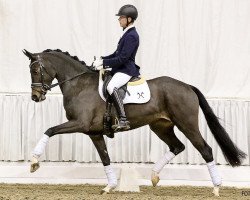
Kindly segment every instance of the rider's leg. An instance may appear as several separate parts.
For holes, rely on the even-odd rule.
[[[128,120],[127,119],[124,108],[122,100],[120,97],[119,93],[117,88],[114,88],[114,90],[111,96],[112,96],[113,102],[114,100],[114,105],[117,111],[119,117],[118,119],[118,123],[111,127],[116,131],[129,130],[130,128],[130,124]]]
[[[117,125],[115,125],[114,129],[119,130],[126,130],[130,129],[129,123],[127,120],[124,108],[122,99],[121,99],[119,94],[118,89],[119,88],[127,83],[131,78],[132,77],[128,75],[123,73],[117,72],[119,73],[114,74],[107,87],[108,92],[111,96],[114,102],[114,104],[119,116],[119,121]]]

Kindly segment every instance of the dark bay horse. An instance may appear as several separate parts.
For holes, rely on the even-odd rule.
[[[180,131],[190,140],[193,145],[200,153],[207,163],[213,163],[213,158],[212,149],[203,138],[199,130],[198,123],[198,112],[200,106],[204,114],[210,129],[222,151],[226,159],[231,166],[240,166],[246,154],[236,147],[225,130],[220,124],[218,120],[202,93],[195,87],[169,77],[164,76],[149,80],[148,83],[151,93],[151,98],[149,102],[145,104],[129,104],[125,105],[127,116],[131,124],[131,130],[145,125],[149,125],[150,129],[164,142],[169,146],[169,154],[171,158],[182,152],[185,148],[184,144],[177,138],[174,132],[174,126],[177,126]],[[98,81],[99,77],[98,73],[91,70],[83,61],[79,61],[79,59],[59,50],[47,50],[41,53],[32,54],[24,49],[24,53],[31,61],[30,70],[32,81],[32,99],[36,102],[40,102],[46,99],[47,90],[51,88],[52,81],[56,78],[60,84],[59,84],[63,97],[64,108],[66,112],[67,122],[50,128],[44,133],[47,138],[60,134],[79,132],[89,135],[95,146],[105,167],[110,165],[110,160],[103,135],[103,117],[106,107],[98,92]],[[40,156],[38,152],[33,158],[31,168],[31,172],[36,171],[39,166],[38,157]],[[152,180],[154,186],[158,183],[160,170],[155,169],[152,174]],[[169,160],[167,154],[163,159],[156,164],[159,169],[163,167]],[[108,186],[103,190],[108,192],[116,186],[114,181],[112,185],[108,176]],[[39,142],[38,146],[41,151],[40,155],[45,147],[47,140],[46,138]],[[214,186],[219,186],[221,183],[215,180]],[[212,179],[214,174],[210,174]],[[215,170],[213,165],[213,172]]]

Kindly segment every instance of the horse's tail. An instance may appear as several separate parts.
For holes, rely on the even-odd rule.
[[[192,86],[191,87],[194,92],[195,92],[198,97],[199,101],[199,104],[205,116],[208,125],[210,129],[221,149],[226,159],[230,164],[232,166],[240,166],[242,162],[242,161],[246,156],[246,154],[242,151],[233,143],[225,129],[222,126],[219,122],[217,116],[216,116],[206,100],[204,96],[196,87]]]

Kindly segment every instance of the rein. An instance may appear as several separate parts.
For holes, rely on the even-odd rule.
[[[75,75],[75,76],[63,81],[50,85],[48,90],[50,90],[55,87],[64,83],[72,80],[86,73],[87,72],[82,72],[82,73]]]

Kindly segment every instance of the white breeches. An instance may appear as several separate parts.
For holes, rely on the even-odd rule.
[[[126,84],[130,80],[132,76],[130,76],[126,74],[119,72],[118,72],[114,74],[107,87],[108,93],[111,95],[113,92],[114,88],[118,88],[117,89],[121,87]]]

